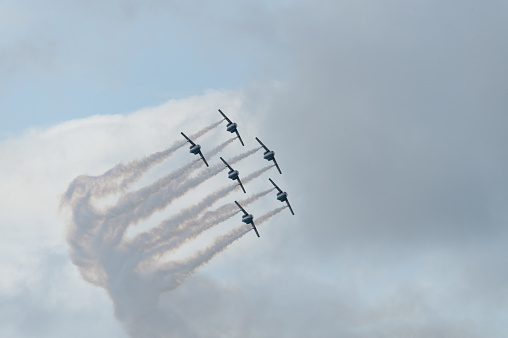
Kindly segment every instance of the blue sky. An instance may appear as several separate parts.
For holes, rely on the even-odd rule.
[[[153,106],[174,98],[181,98],[203,93],[208,89],[227,89],[236,88],[260,77],[255,74],[255,60],[262,55],[258,41],[244,39],[241,33],[224,31],[224,27],[213,27],[219,19],[232,20],[231,25],[237,24],[233,5],[229,14],[208,5],[204,8],[197,8],[197,17],[187,22],[165,6],[144,7],[134,3],[130,6],[119,2],[91,3],[53,1],[44,3],[12,2],[3,5],[7,20],[3,23],[5,33],[1,41],[4,57],[2,95],[0,100],[2,133],[16,133],[30,126],[50,125],[70,119],[97,114],[108,114],[127,113],[146,106]],[[211,20],[204,31],[201,17],[208,10],[213,10],[218,17],[204,19]],[[183,6],[182,11],[188,10]]]

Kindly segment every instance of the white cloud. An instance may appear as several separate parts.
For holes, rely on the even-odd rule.
[[[71,121],[45,129],[32,129],[19,136],[0,143],[0,157],[5,160],[0,168],[0,203],[2,210],[0,217],[1,244],[0,273],[3,277],[0,286],[0,296],[3,300],[4,312],[9,313],[0,323],[0,331],[17,337],[30,336],[26,321],[45,321],[40,336],[55,336],[62,332],[62,319],[68,320],[66,326],[78,328],[83,320],[94,320],[98,315],[103,316],[98,320],[114,335],[118,335],[118,325],[114,320],[110,303],[103,292],[82,281],[75,267],[71,265],[65,240],[66,227],[64,220],[67,214],[61,215],[59,209],[60,198],[73,178],[83,174],[98,175],[120,162],[127,162],[165,148],[174,141],[181,141],[180,130],[186,130],[190,134],[207,123],[220,120],[217,108],[232,112],[231,117],[242,106],[238,93],[228,92],[211,92],[204,96],[169,102],[157,107],[147,108],[125,116],[94,116],[84,119]],[[92,336],[95,329],[83,327],[82,336]],[[217,135],[228,136],[222,129]]]

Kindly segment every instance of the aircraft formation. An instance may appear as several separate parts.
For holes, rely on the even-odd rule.
[[[240,179],[239,171],[234,169],[224,158],[220,157],[221,161],[225,164],[225,168],[229,168],[228,177],[229,179],[238,181],[238,184],[244,193],[247,193]],[[280,174],[282,174],[281,170],[275,158],[275,152],[264,145],[260,139],[257,136],[256,139],[265,151],[263,154],[263,158],[268,161],[272,161]],[[195,155],[199,155],[207,167],[210,167],[201,150],[201,146],[193,141],[182,132],[181,131],[182,136],[191,144],[189,152]],[[236,133],[237,137],[243,146],[245,145],[238,131],[238,124],[233,122],[218,108],[219,113],[223,116],[223,120],[227,121],[226,130],[231,133]],[[242,212],[243,212],[242,221],[248,225],[251,225],[258,238],[260,236],[254,222],[254,216],[250,214],[235,200],[235,202]],[[292,214],[295,215],[288,199],[288,193],[281,190],[270,177],[269,180],[277,191],[276,199],[282,202],[286,202],[287,206]]]

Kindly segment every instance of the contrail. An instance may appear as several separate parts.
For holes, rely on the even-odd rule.
[[[227,146],[233,142],[236,138],[237,137],[233,137],[214,148],[210,151],[204,154],[207,155],[204,157],[209,157],[217,155],[220,151],[221,151]]]
[[[258,225],[259,225],[265,222],[272,217],[277,214],[281,211],[288,207],[286,206],[288,205],[284,205],[269,212],[255,219],[255,224]]]
[[[130,240],[124,238],[128,228],[166,208],[174,201],[202,184],[225,169],[223,163],[215,163],[204,169],[201,158],[195,158],[152,183],[130,192],[125,192],[151,168],[170,156],[184,145],[184,141],[176,143],[165,150],[126,164],[119,164],[99,176],[80,176],[73,180],[62,197],[61,206],[68,206],[72,212],[67,231],[67,241],[70,247],[71,259],[85,280],[106,290],[113,301],[116,316],[130,334],[137,336],[158,336],[162,335],[147,321],[154,316],[164,316],[157,307],[160,294],[181,284],[201,266],[205,264],[235,241],[251,230],[250,225],[244,225],[216,238],[213,244],[189,258],[178,262],[163,262],[162,258],[209,229],[230,219],[241,212],[232,201],[213,207],[231,193],[239,189],[236,182],[224,182],[224,186],[204,196],[194,204],[181,210],[175,215]],[[213,158],[234,141],[235,137],[227,140],[204,154],[206,158]],[[246,185],[274,166],[270,165],[254,171],[241,180]],[[240,201],[244,206],[252,203],[271,192],[271,188],[251,195]],[[229,159],[228,163],[232,164],[251,156],[262,147],[258,147],[246,151]],[[98,207],[103,198],[113,193],[121,195],[115,205]],[[257,226],[282,210],[285,206],[254,219]],[[222,120],[199,131],[190,138],[195,139],[219,125]]]
[[[116,215],[122,215],[124,210],[139,202],[140,196],[133,200],[124,196],[123,206],[118,205],[105,214],[101,214],[91,206],[89,201],[91,197],[101,197],[110,193],[124,190],[142,176],[145,172],[171,155],[178,149],[185,145],[186,141],[177,142],[172,146],[163,151],[152,154],[140,160],[133,161],[126,165],[122,164],[117,165],[100,176],[90,176],[82,175],[73,180],[61,200],[61,208],[65,205],[69,205],[73,210],[73,220],[68,229],[68,240],[71,245],[71,257],[76,265],[81,267],[81,273],[84,279],[92,283],[97,284],[106,277],[102,268],[96,266],[98,257],[96,252],[102,252],[101,248],[108,239],[104,234],[104,221]],[[200,137],[219,125],[223,121],[219,121],[208,126],[192,135],[193,139]],[[183,173],[197,161],[167,176],[166,181]],[[214,149],[217,153],[234,140],[233,138]],[[164,186],[164,181],[160,181],[155,185]],[[80,227],[78,224],[86,225]]]
[[[191,258],[185,261],[178,263],[172,262],[166,264],[161,267],[161,273],[165,274],[165,290],[169,290],[173,289],[185,281],[189,276],[193,274],[196,269],[205,264],[235,241],[242,237],[251,230],[250,225],[246,225],[235,229],[224,235],[217,238],[213,244],[204,250],[199,252]],[[267,213],[255,220],[256,226],[257,226],[263,223],[286,208],[288,206],[282,206]]]
[[[87,186],[87,191],[91,191],[95,197],[100,197],[114,192],[123,191],[138,180],[143,174],[155,165],[160,163],[186,144],[187,141],[176,142],[168,148],[162,151],[154,153],[142,159],[133,161],[127,164],[119,164],[107,171],[102,176],[89,176],[83,175],[76,178],[69,186],[62,201],[70,200],[74,192],[84,186]],[[196,139],[212,130],[219,125],[222,121],[218,121],[202,129],[191,136],[191,139]]]
[[[251,230],[243,226],[242,228],[237,228],[218,238],[213,245],[209,247],[205,250],[201,251],[191,259],[185,262],[175,264],[174,261],[163,266],[161,270],[161,274],[164,275],[164,282],[163,291],[168,291],[175,288],[181,284],[199,267],[210,261],[212,258],[225,249],[232,243],[250,231]]]
[[[135,192],[126,195],[113,207],[104,216],[105,220],[102,226],[102,237],[110,239],[112,244],[116,244],[120,242],[125,232],[129,226],[149,217],[156,211],[163,209],[174,200],[213,175],[210,175],[203,180],[175,180],[185,174],[189,174],[196,162],[201,162],[200,158],[195,161],[185,166],[174,171],[148,187],[142,188]],[[235,139],[231,138],[218,146],[208,153],[209,157],[215,155],[222,150]]]
[[[251,155],[263,147],[258,147],[253,149],[252,149],[242,154],[236,156],[232,158],[227,161],[228,163],[233,164]]]
[[[151,234],[147,233],[143,234],[131,245],[135,247],[149,247],[151,249],[141,255],[139,261],[156,257],[166,254],[177,249],[183,244],[188,241],[195,238],[203,232],[208,229],[227,220],[240,212],[235,203],[228,203],[212,211],[207,212],[197,220],[193,217],[187,216],[194,212],[198,213],[198,208],[202,207],[200,204],[185,210],[180,214],[164,222],[159,226],[153,230]],[[256,194],[246,199],[240,200],[242,205],[248,205],[271,192],[274,189],[269,189]]]
[[[178,197],[185,193],[196,187],[200,184],[213,177],[220,173],[224,169],[224,165],[221,163],[217,163],[219,164],[212,165],[208,168],[206,168],[197,173],[195,177],[189,178],[178,183],[176,187],[174,192]],[[255,153],[259,148],[256,148],[251,150],[237,156],[235,160],[236,162],[249,156]]]
[[[169,186],[169,184],[174,182],[178,178],[185,174],[189,174],[197,167],[193,166],[197,163],[201,163],[201,159],[199,158],[190,163],[174,171],[158,180],[154,183],[135,192],[126,195],[112,208],[110,210],[110,215],[120,214],[124,213],[123,209],[127,208],[131,213],[133,204],[139,205],[141,200],[143,201],[152,195],[165,189],[166,190],[174,188],[174,186]],[[209,156],[213,156],[220,152],[234,140],[234,138],[230,138],[212,150],[212,151],[206,154]],[[185,178],[182,182],[186,182]]]
[[[159,226],[153,229],[154,236],[161,238],[164,236],[164,232],[175,232],[171,229],[177,224],[181,227],[186,226],[188,222],[193,220],[204,210],[213,204],[219,199],[224,197],[238,187],[236,183],[235,184],[210,194],[197,204],[189,208],[185,209],[176,216],[175,217],[164,222]],[[251,174],[244,179],[244,183],[246,184],[254,179],[258,177],[272,167],[274,165],[270,165],[259,170]],[[265,195],[265,192],[254,196],[260,196],[250,200],[253,201]],[[152,239],[152,245],[156,245],[158,243]]]

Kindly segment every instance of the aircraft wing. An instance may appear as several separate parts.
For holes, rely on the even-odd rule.
[[[279,192],[283,192],[282,191],[271,179],[270,177],[269,179],[270,181]]]
[[[234,170],[221,156],[220,158],[228,168],[232,171]]]
[[[242,140],[238,131],[237,129],[236,132],[236,133],[242,145],[243,146],[244,146],[244,142]]]
[[[220,113],[224,118],[224,119],[228,121],[228,123],[232,123],[231,119],[230,121],[229,119],[219,108],[218,110]]]
[[[260,139],[256,137],[256,139],[266,151],[269,151],[269,149],[259,140]]]
[[[245,194],[246,192],[243,186],[239,177],[237,179],[239,184],[242,189]]]
[[[255,226],[254,222],[250,223],[252,224],[252,228],[253,228],[258,238],[261,236],[259,234],[256,227]]]
[[[242,210],[245,215],[249,215],[248,214],[240,205],[236,200],[235,202],[240,209]]]
[[[191,143],[191,145],[195,145],[195,143],[191,140],[182,132],[181,133],[187,140],[187,141]]]
[[[199,153],[202,159],[208,168],[208,166],[209,166],[204,156],[200,150]]]
[[[282,173],[279,166],[278,165],[278,164],[275,158],[273,158],[273,161],[280,174],[282,174]]]
[[[293,210],[288,200],[286,199],[287,204],[292,214],[293,216],[294,214]]]

